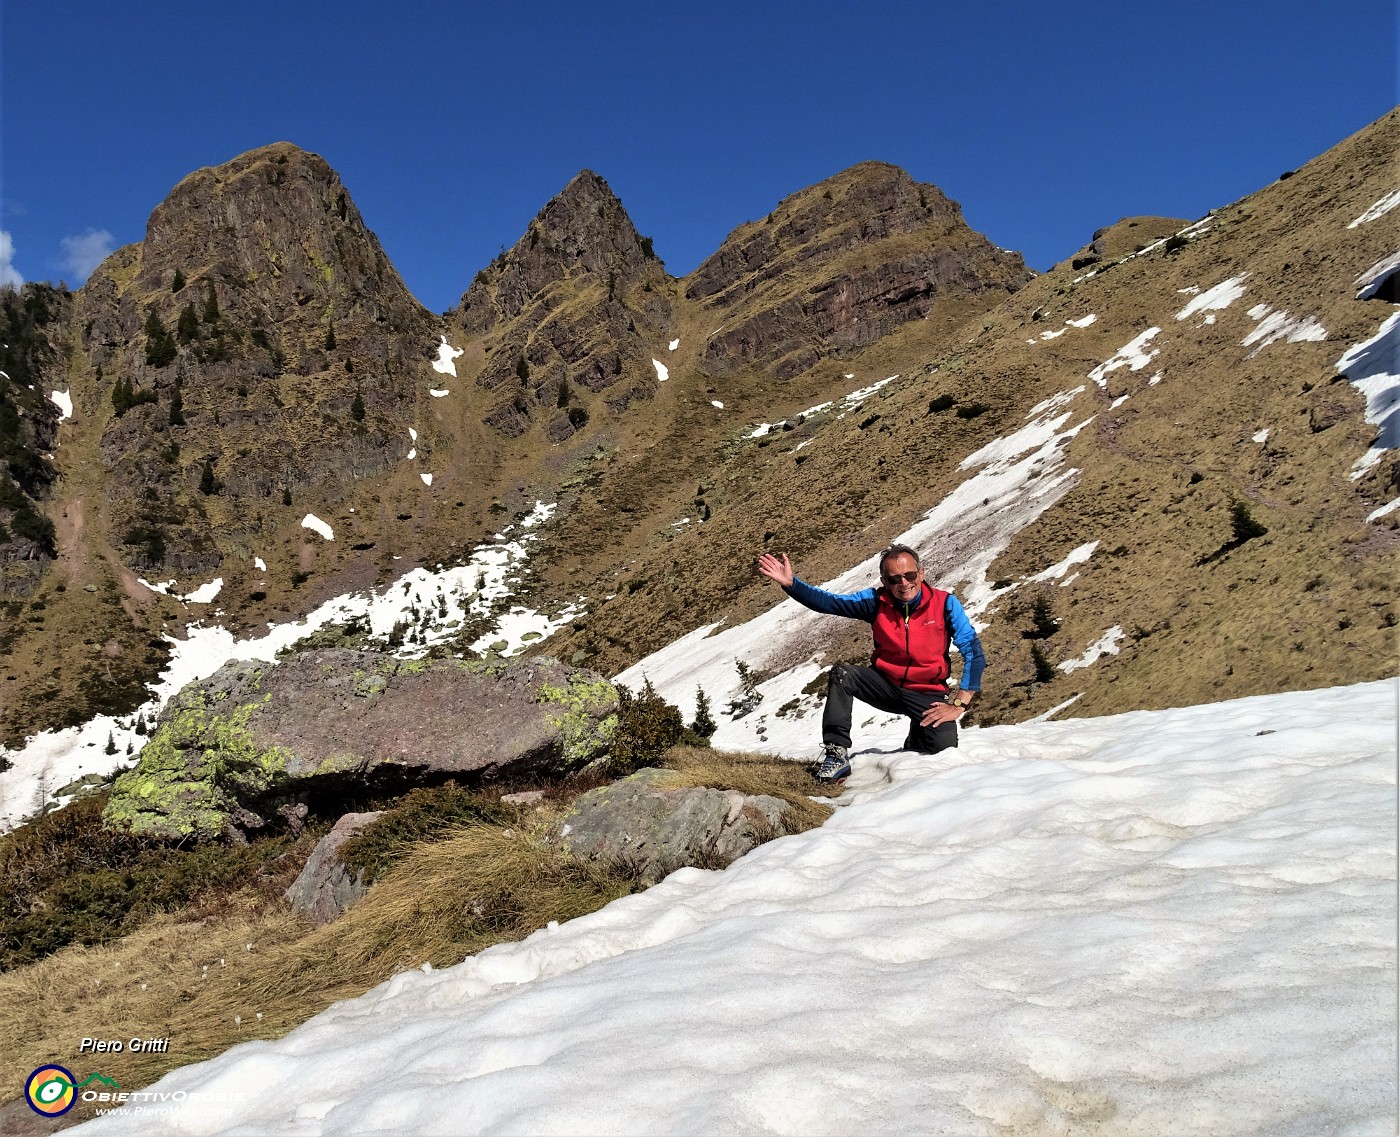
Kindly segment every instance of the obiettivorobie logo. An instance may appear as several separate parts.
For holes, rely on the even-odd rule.
[[[78,1099],[77,1091],[95,1082],[112,1089],[121,1089],[115,1080],[96,1072],[91,1073],[81,1082],[76,1082],[73,1074],[65,1068],[54,1064],[38,1067],[29,1076],[25,1085],[26,1099],[31,1108],[42,1116],[57,1117],[69,1111]]]

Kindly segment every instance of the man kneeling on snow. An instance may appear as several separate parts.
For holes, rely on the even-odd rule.
[[[790,597],[816,612],[863,620],[871,624],[875,643],[871,667],[836,664],[830,670],[822,727],[824,755],[816,776],[821,781],[843,781],[848,775],[854,698],[883,711],[908,716],[911,723],[905,748],[932,754],[958,744],[957,725],[980,686],[985,657],[976,633],[960,602],[953,595],[925,583],[918,552],[898,543],[883,551],[879,561],[882,587],[838,595],[807,584],[795,576],[786,554],[762,554],[757,565],[762,575],[777,582]],[[956,645],[964,662],[959,695],[950,701],[947,682],[950,674],[949,643]]]

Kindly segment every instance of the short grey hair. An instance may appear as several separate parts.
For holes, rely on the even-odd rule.
[[[921,556],[917,550],[905,544],[896,543],[891,545],[881,553],[878,564],[879,572],[883,575],[885,566],[888,561],[902,555],[906,555],[912,558],[915,563],[917,569],[922,569]]]

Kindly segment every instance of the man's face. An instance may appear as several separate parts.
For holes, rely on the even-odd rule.
[[[913,600],[918,594],[923,581],[923,574],[909,554],[900,554],[886,560],[882,568],[882,582],[897,601],[906,602]]]

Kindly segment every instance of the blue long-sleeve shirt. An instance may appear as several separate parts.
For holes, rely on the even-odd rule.
[[[878,611],[878,603],[874,589],[868,588],[851,594],[835,594],[814,586],[794,577],[793,584],[783,590],[793,599],[812,610],[825,614],[836,615],[872,623]],[[981,689],[981,678],[985,663],[985,656],[977,634],[960,602],[949,593],[946,608],[947,625],[953,642],[963,660],[963,670],[959,686],[962,690],[977,691]],[[922,591],[909,606],[911,610],[924,600]]]

